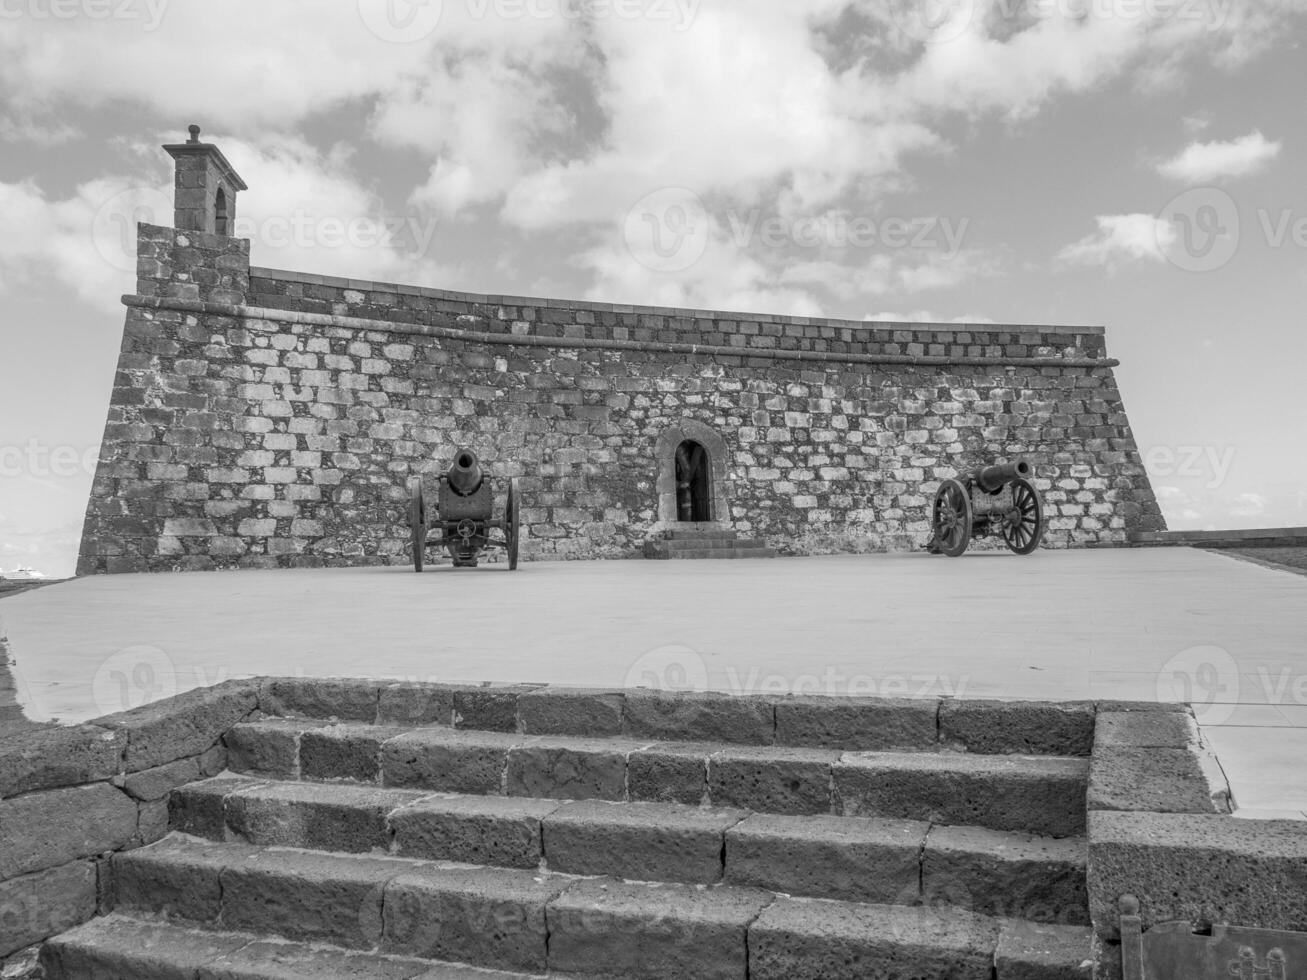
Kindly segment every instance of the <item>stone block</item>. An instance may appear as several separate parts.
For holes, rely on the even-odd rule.
[[[731,746],[711,756],[708,763],[708,795],[714,806],[734,806],[760,812],[786,814],[828,814],[832,812],[831,780],[832,765],[841,757],[839,751],[820,749]]]
[[[627,761],[628,798],[633,801],[668,802],[698,805],[707,799],[707,759],[715,752],[721,750],[719,746],[700,743],[667,743],[632,752]]]
[[[1081,838],[1058,839],[966,826],[940,826],[931,828],[921,859],[921,887],[926,904],[950,903],[987,916],[1063,925],[1087,925],[1089,920],[1085,874],[1086,842]]]
[[[481,794],[503,794],[505,773],[510,749],[530,741],[530,737],[483,731],[460,731],[436,728],[416,730],[383,743],[381,755],[383,783],[388,786],[425,788],[438,791]]]
[[[48,790],[0,801],[0,880],[65,864],[78,859],[123,847],[131,841],[137,831],[137,805],[125,794],[105,782],[83,786]]]
[[[176,837],[168,837],[152,845],[114,854],[111,863],[115,900],[118,907],[159,913],[200,922],[215,923],[221,914],[223,890],[219,877],[253,859],[261,849],[245,845],[221,844]]]
[[[398,877],[386,888],[384,933],[381,944],[382,951],[467,963],[477,966],[544,972],[548,937],[544,907],[569,884],[570,880],[526,871],[490,868],[466,869],[424,867]]]
[[[229,795],[224,803],[227,826],[239,838],[253,844],[295,847],[347,853],[364,853],[374,850],[388,851],[391,839],[388,818],[393,811],[416,801],[424,795],[420,792],[343,784],[271,783]]]
[[[125,732],[127,737],[124,759],[126,772],[135,772],[163,765],[190,756],[197,756],[211,749],[228,730],[246,718],[256,709],[258,701],[258,684],[254,681],[229,681],[215,686],[197,689],[124,712],[105,716],[95,721],[96,725]]]
[[[1084,834],[1088,760],[1072,758],[969,755],[961,753],[848,753],[833,768],[837,811],[847,815],[900,817],[954,825],[974,825],[999,830],[1025,831],[1046,836],[1065,837]]]
[[[881,904],[913,904],[920,893],[920,855],[929,827],[925,822],[855,817],[753,814],[725,833],[725,879],[728,884],[752,886],[786,894]]]
[[[629,737],[681,741],[708,741],[747,745],[771,745],[775,735],[774,705],[770,699],[754,696],[735,696],[710,692],[677,692],[639,688],[626,691],[623,708],[623,733]]]
[[[402,682],[383,685],[380,690],[377,723],[383,725],[418,726],[438,725],[447,727],[453,725],[454,699],[455,686],[442,684],[415,682]]]
[[[1132,748],[1100,746],[1095,749],[1091,764],[1087,800],[1089,810],[1145,811],[1173,813],[1227,813],[1228,788],[1212,785],[1197,753],[1187,748]]]
[[[79,725],[71,727],[42,727],[7,736],[0,743],[0,799],[34,791],[106,780],[121,771],[127,736],[125,731],[89,725]]]
[[[509,733],[518,732],[517,711],[518,698],[537,689],[542,685],[485,685],[473,687],[459,687],[454,690],[454,706],[453,721],[456,728]]]
[[[390,815],[395,852],[401,856],[512,868],[534,869],[539,866],[542,855],[541,821],[563,804],[558,802],[532,799],[442,794],[429,796]]]
[[[576,688],[560,688],[551,686],[523,694],[518,701],[518,714],[522,731],[527,734],[588,736],[595,737],[616,736],[622,733],[623,692]]]
[[[1095,708],[1092,702],[1042,702],[946,699],[941,704],[939,716],[939,739],[944,745],[978,753],[1007,753],[1029,755],[1088,756],[1093,745]]]
[[[839,749],[847,751],[920,750],[935,748],[938,740],[937,729],[938,699],[904,699],[849,697],[794,696],[777,700],[775,704],[776,745]]]
[[[1090,980],[1093,972],[1093,959],[1091,947],[1092,931],[1084,926],[1053,925],[1007,920],[1002,923],[995,955],[995,980]]]
[[[580,875],[609,876],[631,880],[710,884],[722,880],[723,834],[746,816],[745,812],[665,803],[618,803],[590,800],[567,804],[546,817],[543,824],[544,854],[551,870]]]
[[[200,778],[199,757],[193,757],[134,773],[129,774],[122,780],[122,788],[135,800],[150,801],[162,799],[175,788]]]
[[[1165,921],[1187,921],[1197,928],[1218,922],[1307,932],[1307,838],[1302,821],[1248,820],[1213,814],[1137,813],[1102,811],[1089,814],[1089,903],[1094,930],[1107,941],[1120,941],[1117,900],[1128,893],[1139,898],[1143,929]]]
[[[249,941],[249,936],[208,933],[192,929],[183,930],[168,923],[137,920],[117,915],[94,919],[47,942],[41,950],[41,962],[46,980],[117,980],[121,978],[147,978],[151,980],[179,980],[198,977],[200,970],[217,958],[245,946]]]
[[[780,898],[763,912],[749,929],[749,980],[863,980],[867,977],[911,977],[915,980],[993,980],[993,958],[998,939],[998,925],[992,920],[961,910],[859,904],[803,899]]]
[[[310,729],[327,725],[327,721],[313,721],[297,719],[267,719],[242,723],[234,726],[224,736],[223,743],[227,751],[227,764],[230,771],[286,778],[299,778],[299,745],[302,734]]]
[[[242,930],[300,940],[325,942],[348,948],[374,949],[381,938],[382,896],[391,880],[411,869],[411,863],[398,859],[274,849],[260,850],[242,863],[222,871],[222,912],[224,928]]]
[[[1097,716],[1095,732],[1095,750],[1103,748],[1153,748],[1186,749],[1201,743],[1196,723],[1190,715],[1177,712],[1109,712],[1100,710]]]
[[[227,839],[225,801],[230,794],[265,785],[263,780],[240,776],[223,775],[185,785],[169,796],[169,827],[181,832],[216,841]]]
[[[0,959],[8,955],[87,920],[95,914],[97,905],[97,876],[94,862],[88,859],[0,881]]]
[[[540,737],[513,748],[508,754],[506,790],[509,795],[557,799],[588,799],[621,800],[626,797],[626,768],[628,755],[643,746],[639,743],[611,740],[557,737]]]
[[[548,905],[550,971],[586,975],[620,976],[648,980],[727,980],[743,980],[747,975],[746,933],[750,924],[773,896],[753,889],[716,888],[707,890],[688,885],[646,885],[600,879],[580,881]]]
[[[269,715],[292,716],[372,723],[376,721],[382,682],[360,678],[332,678],[291,677],[264,679],[259,692],[259,710]]]
[[[299,752],[300,774],[305,779],[349,779],[364,782],[377,782],[380,774],[380,753],[382,743],[404,733],[404,729],[381,726],[341,724],[308,730],[301,735]]]
[[[169,831],[169,808],[167,799],[157,799],[138,803],[137,832],[128,846],[139,846],[157,841],[164,837]]]

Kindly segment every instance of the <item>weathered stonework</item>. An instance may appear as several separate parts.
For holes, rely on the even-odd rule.
[[[409,562],[405,482],[415,474],[432,482],[461,444],[473,447],[496,479],[520,478],[524,559],[638,557],[645,540],[673,524],[667,476],[667,445],[683,431],[709,446],[717,522],[793,555],[919,547],[929,536],[929,507],[939,480],[998,458],[1027,457],[1045,502],[1049,547],[1124,544],[1132,534],[1165,527],[1124,412],[1101,328],[894,325],[487,296],[249,268],[247,240],[141,224],[136,294],[126,297],[126,326],[97,473],[84,527],[78,573]]]

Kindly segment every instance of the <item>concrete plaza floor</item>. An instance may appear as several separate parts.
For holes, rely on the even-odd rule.
[[[112,576],[81,579],[15,596],[0,602],[0,625],[10,638],[18,698],[34,720],[80,721],[223,679],[254,674],[348,675],[420,680],[571,683],[595,686],[642,685],[734,691],[1046,699],[1189,700],[1228,777],[1242,816],[1306,816],[1307,803],[1307,577],[1204,551],[1161,549],[1042,551],[1024,559],[1004,552],[974,552],[955,560],[918,553],[745,561],[525,563],[513,574],[500,564],[469,570],[438,567],[418,576],[405,567]]]

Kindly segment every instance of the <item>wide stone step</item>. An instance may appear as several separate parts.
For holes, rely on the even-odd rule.
[[[1089,760],[1076,757],[983,755],[955,752],[842,752],[836,749],[667,742],[636,739],[542,736],[433,727],[410,728],[347,724],[326,725],[282,720],[245,723],[234,727],[227,737],[230,770],[279,778],[350,779],[393,787],[471,794],[568,799],[662,802],[741,808],[762,813],[893,817],[1065,837],[1083,835]]]
[[[162,920],[134,918],[118,912],[92,920],[45,943],[41,954],[46,980],[241,980],[521,980],[538,975],[487,970],[456,964],[354,951],[336,947],[281,940],[271,941],[255,933],[205,930]]]
[[[259,695],[262,715],[397,725],[432,725],[527,734],[606,736],[868,750],[935,750],[942,747],[989,754],[1089,756],[1093,742],[1096,708],[1093,702],[1008,701],[905,696],[737,695],[719,692],[669,691],[643,687],[611,689],[520,684],[464,685],[341,678],[269,678]],[[902,691],[910,696],[921,679],[903,678]],[[929,677],[925,688],[932,689],[939,678]]]
[[[518,972],[638,978],[837,978],[892,975],[1010,980],[1052,980],[1085,975],[1079,966],[1089,958],[1090,929],[1078,926],[1039,925],[952,908],[890,906],[785,897],[752,887],[644,883],[373,856],[325,854],[321,852],[202,841],[173,835],[155,844],[113,857],[117,910],[166,916],[214,929],[255,932],[301,943],[314,942],[388,956],[443,960]]]
[[[386,853],[403,857],[637,880],[711,885],[722,882],[796,895],[883,904],[953,904],[989,915],[1078,924],[1088,923],[1083,838],[1053,839],[966,827],[941,827],[911,820],[828,816],[803,817],[754,814],[744,810],[657,803],[558,800],[437,793],[341,783],[285,782],[227,775],[187,785],[174,792],[171,802],[172,829],[208,839],[351,853]]]

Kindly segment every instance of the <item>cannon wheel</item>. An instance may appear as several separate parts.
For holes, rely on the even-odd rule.
[[[423,571],[427,534],[427,527],[424,496],[420,479],[416,479],[411,489],[408,514],[411,531],[414,570],[419,573]]]
[[[506,539],[508,558],[508,567],[510,571],[516,570],[518,562],[520,496],[518,492],[518,482],[515,478],[510,480],[506,505]]]
[[[960,556],[966,549],[971,539],[973,515],[969,491],[957,479],[948,479],[941,484],[935,498],[932,513],[932,521],[935,539],[941,553],[950,557]]]
[[[1038,547],[1044,530],[1042,506],[1038,493],[1030,482],[1024,479],[1016,479],[1012,484],[1014,507],[1019,517],[1014,521],[1010,519],[1004,522],[1001,532],[1003,538],[1010,550],[1020,555],[1030,554]]]

